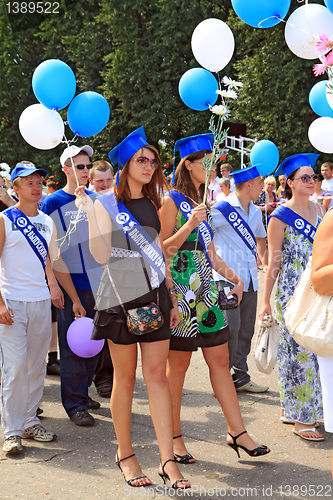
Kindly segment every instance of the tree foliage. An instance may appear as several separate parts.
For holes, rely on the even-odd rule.
[[[233,31],[236,42],[236,50],[232,62],[221,72],[243,82],[244,87],[232,108],[232,121],[247,123],[247,136],[260,139],[266,138],[276,143],[282,157],[298,152],[313,150],[307,139],[308,126],[316,117],[309,107],[307,94],[316,81],[312,74],[312,62],[299,59],[289,51],[284,39],[284,27],[282,23],[271,29],[254,29],[243,23],[234,13],[230,0],[191,0],[97,0],[63,1],[60,15],[44,16],[40,23],[31,27],[11,28],[4,8],[4,3],[0,4],[0,27],[2,79],[0,89],[0,159],[13,166],[18,160],[29,159],[61,176],[58,158],[64,145],[49,151],[40,151],[29,146],[20,135],[18,128],[19,116],[26,107],[36,102],[31,86],[31,79],[34,69],[45,59],[53,58],[65,61],[74,70],[77,80],[77,92],[92,90],[102,93],[107,99],[111,109],[111,116],[107,127],[97,136],[78,139],[78,144],[90,143],[95,150],[94,158],[106,158],[109,150],[136,127],[144,125],[149,141],[156,144],[163,139],[162,157],[163,161],[171,161],[174,141],[184,136],[207,131],[210,111],[196,112],[183,105],[178,93],[179,78],[189,69],[198,66],[191,51],[191,35],[198,23],[209,17],[217,17],[227,22]],[[74,136],[67,126],[66,133],[70,140]],[[292,9],[298,8],[299,2],[293,0]],[[60,113],[66,121],[66,109]]]

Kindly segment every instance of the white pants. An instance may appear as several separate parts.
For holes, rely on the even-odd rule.
[[[319,372],[322,389],[325,431],[333,433],[333,393],[332,389],[333,373],[333,356],[323,357],[317,356],[318,361],[319,365]]]
[[[7,300],[8,306],[12,309],[14,316],[14,324],[9,326],[0,324],[0,352],[1,380],[1,423],[4,430],[5,439],[13,435],[21,436],[25,429],[40,422],[36,415],[37,408],[42,397],[46,370],[46,357],[51,339],[51,299],[35,302],[26,302]]]

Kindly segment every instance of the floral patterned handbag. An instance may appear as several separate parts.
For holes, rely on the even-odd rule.
[[[127,319],[127,325],[129,332],[135,335],[142,335],[151,332],[160,328],[164,324],[164,319],[162,314],[157,304],[151,301],[148,305],[132,309],[126,311]]]

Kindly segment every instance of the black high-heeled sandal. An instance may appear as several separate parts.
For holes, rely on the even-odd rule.
[[[174,452],[174,457],[176,462],[183,464],[191,464],[195,463],[195,459],[194,458],[190,453],[186,453],[185,455],[179,455],[175,453]],[[182,435],[181,433],[180,435],[173,437],[173,439],[177,439],[183,436]]]
[[[246,430],[235,436],[231,435],[230,431],[228,433],[233,440],[233,443],[227,443],[231,448],[235,450],[240,459],[240,455],[238,449],[239,448],[243,449],[249,456],[256,457],[264,455],[270,453],[270,450],[267,446],[263,445],[260,446],[251,450],[247,449],[247,448],[241,445],[237,444],[237,439],[244,434],[248,432]]]
[[[151,480],[145,475],[140,475],[133,478],[129,479],[126,478],[122,469],[119,463],[135,456],[135,453],[122,459],[119,459],[118,452],[117,453],[115,459],[115,461],[117,465],[121,471],[125,480],[129,486],[134,487],[142,487],[149,486],[153,483],[137,484],[131,484],[135,481],[142,479],[146,479]]]
[[[167,459],[164,464],[161,463],[162,470],[163,471],[158,473],[165,485],[167,485],[167,481],[171,481],[169,476],[165,471],[165,467],[168,462],[177,462],[173,459]],[[189,483],[187,486],[179,486],[179,483],[186,482],[188,482],[188,480],[184,478],[180,478],[182,479],[177,479],[170,487],[176,490],[177,489],[187,489],[192,487]]]

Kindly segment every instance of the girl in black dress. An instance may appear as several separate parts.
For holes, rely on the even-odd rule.
[[[156,272],[140,255],[127,239],[114,222],[116,214],[112,211],[110,203],[123,202],[127,209],[151,237],[163,249],[163,245],[159,240],[160,223],[157,211],[160,207],[164,184],[159,155],[156,149],[148,144],[142,127],[130,135],[108,154],[112,163],[124,166],[113,193],[104,194],[96,201],[94,206],[82,187],[77,189],[77,203],[88,215],[90,249],[96,261],[105,266],[96,301],[95,327],[92,339],[107,338],[114,369],[114,382],[111,397],[111,411],[118,444],[116,463],[122,471],[126,481],[133,487],[151,485],[151,480],[144,475],[134,454],[131,439],[131,420],[132,402],[137,362],[138,343],[141,349],[142,369],[147,388],[150,410],[157,437],[161,458],[159,473],[163,480],[170,479],[173,488],[190,488],[189,482],[183,478],[173,457],[171,400],[166,377],[166,368],[170,339],[170,328],[174,328],[179,322],[177,299],[173,292],[171,274],[166,260],[166,279],[160,283]],[[164,325],[156,331],[138,337],[130,333],[126,326],[126,318],[110,280],[110,275],[126,310],[147,304],[152,301],[159,303],[164,319]],[[124,217],[124,211],[118,215]]]

